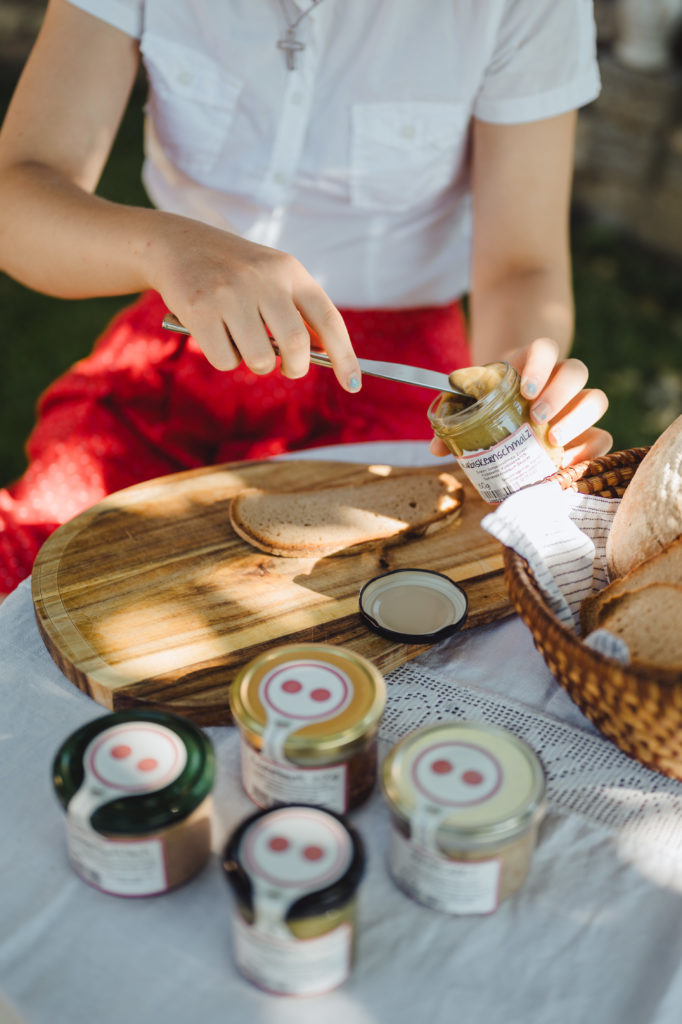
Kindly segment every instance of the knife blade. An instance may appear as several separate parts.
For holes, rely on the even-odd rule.
[[[453,386],[447,374],[420,367],[397,363],[358,358],[358,363],[363,374],[380,378],[414,385],[436,391],[454,393],[471,403],[477,399]],[[186,335],[192,333],[181,324],[173,314],[169,313],[163,318],[162,328]],[[311,363],[331,368],[333,363],[326,353],[312,349],[310,355]],[[277,344],[268,332],[274,352],[280,354]]]

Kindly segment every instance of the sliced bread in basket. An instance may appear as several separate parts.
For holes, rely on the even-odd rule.
[[[671,583],[651,583],[643,587],[627,590],[612,598],[603,605],[597,620],[598,627],[605,629],[619,637],[627,644],[631,661],[642,664],[655,665],[678,671],[682,670],[682,585]]]
[[[655,554],[629,571],[626,575],[615,580],[600,591],[587,597],[582,601],[580,609],[581,632],[584,637],[597,627],[601,611],[609,601],[626,591],[640,588],[655,583],[682,584],[682,536],[673,541]]]

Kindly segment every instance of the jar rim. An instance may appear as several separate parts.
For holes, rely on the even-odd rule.
[[[343,874],[329,885],[315,891],[307,893],[292,903],[285,916],[286,922],[312,917],[338,909],[354,898],[365,870],[366,859],[364,845],[357,830],[342,816],[327,808],[290,804],[286,804],[273,808],[262,809],[246,817],[234,830],[225,845],[221,862],[224,876],[232,889],[238,904],[253,913],[253,885],[250,877],[241,862],[240,851],[243,839],[250,828],[265,816],[290,809],[295,810],[299,808],[335,819],[348,835],[351,846],[351,856],[348,866]]]
[[[444,816],[438,827],[438,833],[447,836],[448,842],[459,841],[464,845],[472,847],[514,838],[530,829],[544,813],[546,793],[546,776],[541,760],[527,742],[505,728],[470,720],[437,723],[416,729],[396,744],[384,761],[380,777],[383,794],[393,815],[411,830],[412,795],[409,791],[410,785],[404,777],[404,766],[400,763],[409,753],[411,747],[431,735],[454,729],[466,736],[468,730],[475,730],[498,738],[521,753],[530,771],[530,784],[528,792],[522,803],[513,812],[488,822],[463,823],[456,820],[456,813]]]
[[[351,749],[360,741],[376,732],[386,701],[386,687],[383,675],[367,658],[340,646],[311,643],[283,645],[256,657],[239,671],[230,687],[230,707],[235,724],[245,736],[260,741],[264,735],[267,719],[257,714],[250,688],[258,688],[268,669],[280,664],[285,665],[290,658],[329,660],[336,665],[346,665],[349,673],[366,681],[371,690],[362,713],[346,722],[342,728],[334,728],[334,717],[327,720],[330,726],[328,731],[314,735],[304,734],[305,729],[311,727],[303,722],[300,728],[286,738],[285,751],[293,757],[328,753],[336,755],[341,751]]]
[[[433,427],[436,422],[443,427],[455,429],[463,424],[472,425],[472,421],[483,418],[489,411],[491,405],[498,401],[501,393],[507,401],[512,401],[514,396],[514,386],[520,379],[520,374],[510,363],[501,360],[482,365],[486,368],[497,366],[506,367],[498,384],[492,389],[475,402],[458,411],[445,416],[439,416],[437,412],[439,407],[448,396],[448,392],[441,392],[432,402],[426,412]]]
[[[65,811],[85,778],[83,757],[88,746],[95,737],[110,727],[124,723],[146,722],[164,726],[177,734],[185,746],[187,757],[183,770],[170,784],[160,789],[129,796],[119,796],[97,807],[91,815],[92,828],[101,833],[115,835],[142,835],[158,831],[187,818],[212,791],[215,773],[215,756],[212,743],[203,731],[191,721],[167,712],[130,709],[103,715],[81,726],[62,743],[53,759],[52,778],[56,794]]]

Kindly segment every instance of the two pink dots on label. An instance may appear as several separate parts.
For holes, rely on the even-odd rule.
[[[132,748],[126,744],[118,744],[110,750],[111,756],[117,760],[124,760],[132,755]],[[152,757],[146,757],[139,760],[136,765],[137,769],[142,772],[150,772],[155,770],[158,766],[158,760]]]

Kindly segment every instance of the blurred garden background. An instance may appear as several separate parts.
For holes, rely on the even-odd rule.
[[[613,433],[615,449],[651,443],[682,410],[682,91],[680,71],[682,5],[672,0],[596,0],[603,92],[597,101],[580,113],[575,180],[572,241],[576,307],[575,353],[590,366],[592,385],[605,389],[611,404],[602,424]],[[106,323],[131,297],[65,301],[36,294],[0,273],[2,340],[0,347],[0,487],[15,479],[25,467],[24,445],[33,423],[36,401],[43,388],[77,359],[87,354]],[[111,199],[132,203],[147,203],[140,181],[141,135],[145,89],[140,78],[98,191]],[[4,112],[45,8],[44,0],[0,0],[0,117]],[[659,16],[659,39],[654,41],[647,18],[657,7],[671,12],[666,25]],[[636,23],[627,38],[622,22],[624,7]],[[636,32],[641,34],[638,54]]]

